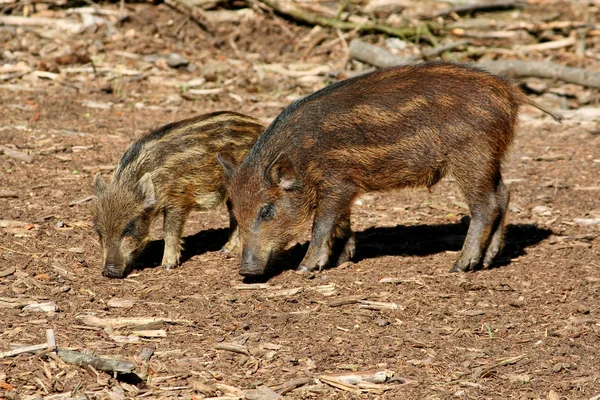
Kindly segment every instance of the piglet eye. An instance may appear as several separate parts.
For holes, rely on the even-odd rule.
[[[268,221],[274,218],[274,209],[273,205],[269,204],[264,204],[260,211],[260,219],[264,221]]]
[[[123,238],[125,236],[134,236],[136,231],[136,229],[135,220],[133,220],[129,222],[123,231],[122,234]]]

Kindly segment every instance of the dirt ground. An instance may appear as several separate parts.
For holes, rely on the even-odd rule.
[[[126,397],[243,398],[263,384],[272,387],[289,381],[351,371],[388,370],[395,375],[390,381],[354,393],[315,380],[285,394],[288,399],[317,399],[587,399],[600,393],[600,132],[597,90],[531,78],[522,82],[544,87],[545,95],[530,97],[567,116],[562,126],[531,107],[523,108],[518,136],[505,163],[504,175],[511,192],[506,249],[495,269],[458,274],[449,273],[466,233],[468,213],[456,185],[448,178],[430,190],[364,195],[354,204],[352,224],[358,238],[357,262],[329,269],[308,280],[286,267],[250,287],[238,274],[239,261],[217,252],[227,239],[226,209],[192,214],[187,224],[183,266],[171,272],[158,267],[162,246],[159,222],[154,230],[146,267],[119,281],[101,277],[100,246],[91,225],[91,178],[100,170],[109,179],[111,168],[132,140],[168,122],[211,111],[236,110],[270,121],[291,101],[366,66],[348,59],[335,31],[323,30],[323,39],[313,45],[315,32],[253,6],[251,18],[214,24],[208,33],[167,5],[126,4],[126,17],[72,37],[62,31],[0,26],[3,53],[0,59],[0,145],[31,156],[30,162],[0,154],[0,351],[46,342],[46,329],[53,328],[58,347],[137,362],[136,376],[112,375],[63,363],[54,355],[29,353],[0,359],[0,384],[6,398],[122,398]],[[156,317],[160,320],[147,326],[94,327],[89,318]],[[553,60],[600,71],[598,60],[562,49],[555,52]],[[288,253],[289,268],[300,262],[308,235]],[[172,69],[164,58],[178,52],[190,65]],[[72,18],[66,10],[38,10],[38,16]],[[51,302],[57,311],[27,310],[26,304]],[[578,8],[562,7],[563,19],[578,19]],[[106,4],[104,17],[113,21],[120,6]],[[327,74],[291,74],[327,65]],[[144,347],[155,350],[148,364],[138,358]],[[582,3],[589,18],[596,18],[599,8]],[[288,73],[277,73],[263,66],[279,63]],[[533,8],[522,20],[554,9]],[[214,348],[233,342],[242,353]],[[372,309],[360,299],[385,303],[382,309]],[[590,39],[590,50],[600,50],[598,37]]]

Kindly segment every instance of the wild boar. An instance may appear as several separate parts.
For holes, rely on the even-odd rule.
[[[314,215],[310,245],[298,271],[311,271],[340,263],[353,257],[355,252],[355,240],[349,225],[352,201],[361,193],[422,186],[430,188],[449,173],[455,178],[470,208],[471,221],[461,254],[451,271],[464,271],[482,264],[487,268],[502,249],[505,217],[509,196],[501,175],[501,162],[513,139],[519,108],[523,104],[530,104],[560,120],[560,116],[551,113],[532,101],[518,88],[506,80],[473,67],[445,62],[433,62],[389,68],[376,71],[338,82],[292,103],[268,127],[239,166],[224,154],[218,157],[228,181],[228,193],[239,228],[242,249],[241,275],[261,275],[269,263],[300,231],[304,223]],[[332,249],[341,249],[332,255]]]
[[[189,214],[193,209],[204,210],[214,208],[226,199],[225,180],[216,158],[217,152],[224,152],[241,161],[265,127],[257,119],[233,112],[215,112],[169,124],[152,132],[136,141],[125,151],[116,167],[111,184],[107,186],[102,180],[99,173],[94,178],[94,191],[96,199],[94,213],[94,227],[99,236],[103,253],[103,275],[113,278],[122,278],[129,272],[136,257],[146,244],[151,224],[160,214],[164,214],[164,253],[161,266],[169,270],[180,263],[182,229]],[[238,241],[236,220],[230,215],[230,238],[222,250],[229,252],[235,251]]]

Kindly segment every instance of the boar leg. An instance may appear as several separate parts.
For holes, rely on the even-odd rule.
[[[451,270],[451,272],[460,272],[468,270],[472,270],[480,263],[483,251],[488,247],[490,237],[501,214],[501,206],[495,188],[498,188],[501,181],[499,167],[497,167],[495,172],[488,175],[485,174],[485,168],[480,168],[471,170],[471,174],[460,175],[455,173],[456,178],[468,203],[471,214],[471,220],[465,241],[459,258]],[[501,230],[498,235],[503,235]],[[495,177],[495,179],[490,179],[490,177]]]
[[[163,232],[165,247],[161,265],[167,270],[172,269],[179,265],[181,250],[181,239],[184,223],[190,211],[180,208],[171,208],[164,211],[164,223]]]
[[[344,248],[347,254],[345,256],[353,255],[354,240],[352,239],[349,220],[350,214],[350,204],[355,195],[355,189],[347,187],[337,187],[335,192],[331,191],[322,195],[316,210],[309,247],[306,254],[297,271],[302,272],[310,272],[318,269],[320,271],[328,262],[334,240],[336,239],[336,233],[341,233],[347,239]]]
[[[355,237],[351,229],[350,222],[350,217],[349,215],[340,219],[334,229],[334,239],[332,247],[332,255],[340,254],[337,259],[336,266],[348,261],[352,260],[355,254]]]
[[[220,251],[222,253],[229,254],[240,253],[239,242],[239,230],[237,222],[232,212],[231,203],[229,200],[226,202],[229,213],[229,235],[228,242],[222,247]]]
[[[501,253],[504,246],[505,218],[509,200],[509,193],[502,181],[500,180],[495,193],[499,209],[499,214],[495,223],[495,229],[485,254],[483,265],[484,268],[489,268],[493,262],[497,255]]]

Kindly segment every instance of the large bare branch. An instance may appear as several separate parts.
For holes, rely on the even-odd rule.
[[[476,63],[479,66],[496,74],[515,78],[520,77],[536,77],[554,79],[589,87],[600,88],[600,73],[572,67],[565,66],[552,62],[532,61],[510,60],[496,60]],[[412,58],[404,58],[397,56],[382,48],[365,42],[359,39],[354,39],[350,44],[349,48],[351,57],[363,62],[379,67],[387,67],[404,64],[412,63],[416,60]]]

